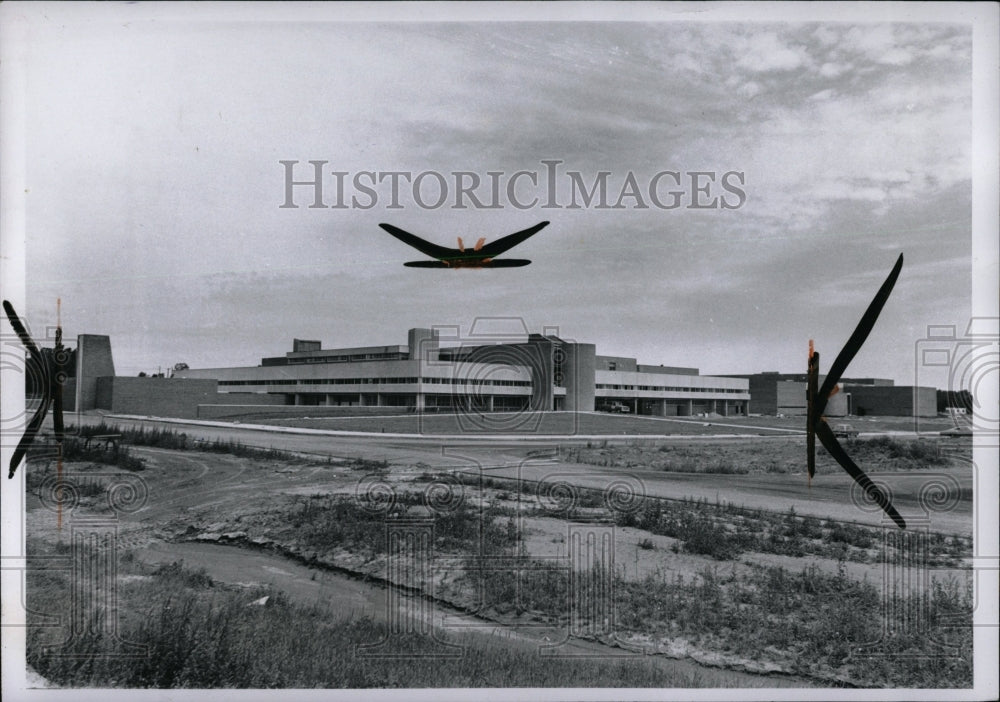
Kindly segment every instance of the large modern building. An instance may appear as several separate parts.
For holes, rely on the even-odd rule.
[[[528,334],[518,339],[467,339],[445,347],[438,329],[410,329],[406,345],[324,349],[319,341],[294,340],[292,350],[283,356],[263,358],[259,366],[181,370],[173,378],[217,380],[220,397],[229,393],[226,404],[234,404],[238,393],[245,405],[262,404],[396,408],[403,411],[435,411],[461,407],[484,411],[558,410],[579,411],[609,409],[656,416],[684,416],[713,413],[725,416],[746,414],[750,397],[747,379],[703,376],[696,369],[641,365],[633,358],[599,356],[593,344],[566,341],[554,335]]]
[[[323,349],[320,341],[294,340],[292,350],[283,356],[262,358],[258,366],[176,370],[172,378],[116,376],[109,336],[80,334],[64,387],[64,406],[67,411],[105,410],[113,413],[188,418],[215,418],[302,411],[294,408],[315,405],[317,414],[369,414],[447,411],[454,408],[484,412],[539,410],[593,411],[605,410],[657,416],[777,414],[800,415],[806,412],[806,375],[771,372],[732,376],[702,376],[698,369],[638,364],[635,358],[597,355],[595,345],[565,340],[553,334],[475,335],[464,339],[433,329],[410,329],[406,345]],[[895,386],[890,379],[845,378],[826,408],[826,415],[935,416],[941,403],[934,387]],[[27,393],[32,396],[39,391],[28,382]],[[961,401],[971,407],[971,395]]]
[[[935,388],[919,386],[896,386],[892,379],[872,378],[843,378],[840,383],[841,390],[830,399],[825,412],[828,416],[863,415],[892,416],[937,416],[937,392]],[[747,378],[752,399],[749,411],[754,414],[775,415],[805,415],[806,409],[807,374],[803,373],[797,374],[784,374],[776,372],[760,373],[726,377]],[[821,383],[826,376],[820,376]]]

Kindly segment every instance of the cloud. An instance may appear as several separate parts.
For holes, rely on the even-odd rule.
[[[866,185],[859,185],[843,181],[834,181],[818,185],[814,190],[814,195],[821,200],[855,200],[873,202],[881,202],[886,199],[887,194],[882,188]]]
[[[894,50],[895,38],[895,33],[892,25],[879,23],[870,25],[850,27],[843,36],[840,48],[845,51],[858,53],[872,60],[881,62],[887,52]]]
[[[914,58],[912,53],[908,50],[896,48],[892,48],[879,55],[876,59],[878,63],[896,66],[901,66],[909,64]]]
[[[806,51],[802,47],[789,45],[779,38],[775,32],[765,32],[753,36],[744,41],[740,47],[741,54],[736,62],[738,66],[755,73],[789,71],[799,68],[808,62]]]
[[[881,246],[898,245],[925,258],[946,256],[953,277],[960,277],[954,252],[967,248],[971,149],[970,32],[960,26],[914,25],[671,23],[492,23],[231,25],[209,32],[163,23],[88,35],[52,25],[31,54],[27,148],[30,182],[27,223],[30,313],[43,320],[57,295],[76,330],[116,335],[116,349],[136,367],[185,361],[192,365],[249,363],[284,351],[292,336],[322,338],[327,344],[400,343],[408,326],[464,322],[483,314],[525,315],[531,325],[554,324],[605,349],[642,349],[648,362],[709,365],[707,347],[735,365],[746,360],[741,348],[770,348],[776,368],[785,368],[782,346],[815,316],[798,295],[821,265],[857,272],[866,283],[882,274]],[[612,201],[629,171],[643,183],[660,170],[742,171],[748,200],[739,210],[459,210],[451,209],[279,209],[285,193],[280,159],[326,159],[328,170],[474,171],[540,169],[542,158],[555,158],[590,181],[602,170],[612,171]],[[513,232],[543,219],[553,224],[517,250],[535,263],[517,271],[439,273],[402,268],[415,253],[376,227],[387,220],[442,244]],[[907,295],[925,302],[939,293],[923,276]],[[956,308],[950,299],[913,305],[923,316]],[[834,278],[828,292],[844,289],[854,278]]]
[[[832,62],[826,62],[821,65],[819,71],[820,75],[825,78],[836,78],[846,73],[850,70],[851,66],[847,64],[840,64]]]

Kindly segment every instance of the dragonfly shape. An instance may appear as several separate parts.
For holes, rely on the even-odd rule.
[[[856,328],[834,361],[822,385],[817,390],[819,371],[819,353],[814,350],[812,339],[809,344],[807,387],[807,460],[808,474],[811,480],[815,473],[815,443],[817,438],[830,454],[877,505],[883,509],[901,529],[906,529],[905,521],[894,507],[886,494],[854,462],[839,443],[823,414],[829,399],[839,391],[838,383],[842,375],[869,335],[897,280],[903,264],[903,257],[901,253],[893,268],[870,304]]]
[[[53,414],[53,427],[56,441],[61,445],[64,432],[63,417],[63,382],[68,355],[63,346],[61,324],[56,327],[55,345],[53,349],[40,349],[31,338],[9,301],[4,300],[2,304],[10,324],[29,353],[27,363],[29,372],[41,380],[42,395],[40,404],[27,426],[11,458],[8,478],[13,478],[16,470],[33,442],[51,405]]]

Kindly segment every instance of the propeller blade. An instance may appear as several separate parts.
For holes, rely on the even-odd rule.
[[[42,378],[45,385],[41,392],[42,401],[28,424],[11,458],[8,479],[13,478],[17,469],[38,433],[50,406],[53,406],[53,426],[56,439],[61,443],[64,434],[62,393],[63,385],[57,378],[63,367],[56,359],[62,358],[63,353],[61,324],[57,326],[55,348],[47,353],[43,353],[33,341],[10,303],[4,299],[2,304],[9,321],[22,343],[29,351],[28,364],[39,370],[38,376]]]
[[[53,428],[55,441],[62,444],[64,432],[63,409],[63,399],[64,383],[60,380],[64,373],[62,365],[56,360],[52,365],[52,371],[49,378],[51,393]],[[59,359],[64,352],[61,343],[57,343],[53,359]],[[57,339],[61,332],[61,328],[57,333]]]
[[[10,462],[8,479],[13,478],[16,470],[38,432],[42,424],[49,407],[50,401],[47,395],[43,395],[41,404],[30,421],[13,454]]]
[[[851,361],[858,352],[871,331],[897,280],[903,264],[903,255],[901,252],[893,268],[872,301],[852,334],[834,361],[816,399],[815,416],[822,415],[833,388],[839,381],[841,376]]]
[[[61,298],[57,298],[57,325],[55,335],[55,345],[52,357],[50,385],[52,393],[53,428],[56,442],[62,444],[64,431],[63,416],[63,396],[66,356],[62,341],[61,310]]]
[[[495,257],[505,252],[533,235],[549,224],[549,221],[544,221],[534,226],[529,228],[506,236],[482,247],[480,253],[487,257]]]
[[[816,396],[818,381],[819,353],[814,351],[813,340],[809,340],[809,347],[807,390],[807,467],[809,479],[815,476],[815,426],[819,419],[815,414]]]
[[[439,259],[456,254],[456,250],[434,244],[393,225],[380,222],[379,227],[394,237],[430,257]]]
[[[832,430],[824,421],[820,421],[815,427],[815,432],[821,443],[831,455],[866,493],[901,529],[906,529],[905,521],[894,507],[889,499],[853,461],[847,454],[837,440]]]
[[[40,358],[40,351],[33,341],[18,317],[10,302],[4,300],[2,304],[9,321],[24,346],[33,354]]]

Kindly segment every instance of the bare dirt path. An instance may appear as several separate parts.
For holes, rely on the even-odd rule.
[[[797,513],[857,522],[877,526],[883,523],[883,514],[879,508],[864,510],[852,501],[852,480],[838,469],[817,474],[811,481],[803,474],[768,474],[728,475],[653,471],[636,468],[609,468],[587,464],[563,464],[537,457],[556,450],[561,442],[499,440],[486,437],[449,441],[438,439],[402,439],[378,436],[346,437],[268,432],[244,428],[169,424],[148,420],[113,420],[120,425],[168,428],[207,440],[238,441],[251,445],[344,458],[362,458],[388,461],[396,466],[450,470],[459,469],[499,476],[544,480],[566,473],[581,485],[602,489],[623,473],[635,475],[646,495],[719,501],[756,509],[784,512],[794,508]],[[972,535],[972,511],[973,467],[969,465],[924,471],[878,473],[875,477],[890,487],[896,507],[905,516],[934,531],[967,536]],[[937,481],[959,486],[966,498],[942,511],[929,512],[920,505],[920,494]],[[729,447],[744,444],[759,452],[772,442],[802,442],[801,437],[714,438]],[[101,416],[85,416],[81,419],[88,424],[100,422]]]

